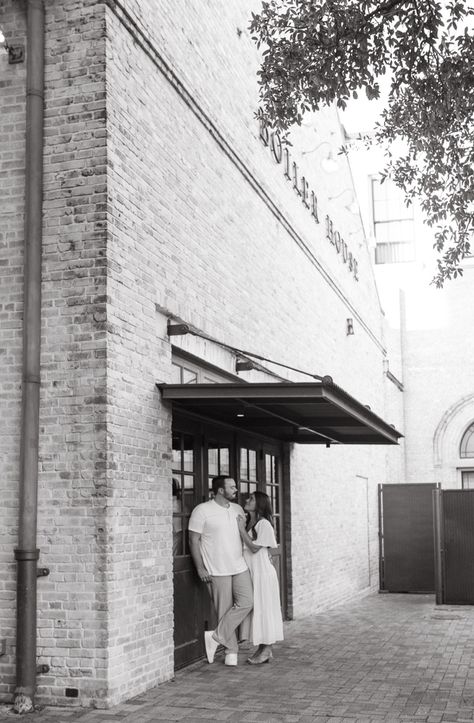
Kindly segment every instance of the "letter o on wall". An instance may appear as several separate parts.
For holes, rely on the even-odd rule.
[[[274,159],[278,164],[282,162],[282,145],[280,137],[278,133],[274,132],[271,135],[271,152]]]
[[[335,231],[334,236],[334,242],[337,252],[339,253],[341,249],[341,237],[339,232],[337,231]]]

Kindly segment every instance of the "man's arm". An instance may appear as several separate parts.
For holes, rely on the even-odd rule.
[[[189,530],[189,540],[191,555],[199,577],[204,582],[211,582],[211,576],[205,567],[202,558],[200,544],[201,534],[193,531]]]

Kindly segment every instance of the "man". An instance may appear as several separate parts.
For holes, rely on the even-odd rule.
[[[204,632],[207,661],[212,664],[219,643],[225,647],[225,664],[231,666],[238,665],[238,644],[236,629],[253,608],[253,592],[250,574],[242,553],[242,544],[237,522],[238,516],[244,516],[244,512],[240,506],[231,502],[236,498],[237,487],[233,478],[221,475],[211,480],[214,499],[196,506],[191,515],[188,525],[191,555],[201,581],[210,583],[212,598],[219,622],[215,630]]]

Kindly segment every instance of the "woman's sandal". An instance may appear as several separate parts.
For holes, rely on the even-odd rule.
[[[271,660],[273,656],[271,652],[267,653],[262,653],[252,657],[248,658],[247,661],[248,663],[253,665],[256,664],[260,664],[267,663]]]

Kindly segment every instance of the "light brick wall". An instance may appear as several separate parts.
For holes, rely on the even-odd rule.
[[[297,448],[292,458],[291,481],[292,505],[293,601],[295,617],[303,617],[378,587],[378,525],[377,484],[385,479],[382,450],[376,450],[366,455],[357,453],[354,448],[334,448],[313,450]]]
[[[112,12],[108,12],[108,84],[110,236],[109,255],[109,376],[114,403],[109,409],[110,461],[116,466],[115,491],[129,501],[130,511],[117,503],[114,539],[116,547],[111,573],[116,594],[111,642],[111,698],[122,698],[172,674],[171,606],[169,413],[163,410],[152,384],[170,379],[170,349],[165,330],[166,314],[179,317],[223,341],[317,373],[331,373],[337,382],[384,417],[386,400],[393,393],[383,376],[383,320],[380,313],[368,253],[360,247],[361,281],[356,283],[324,237],[324,224],[317,227],[260,141],[254,119],[256,54],[247,36],[235,33],[247,22],[246,10],[238,3],[200,6],[199,15],[152,3],[129,4],[142,35]],[[292,456],[292,489],[293,605],[296,616],[304,615],[378,586],[377,483],[385,481],[386,449],[294,449]],[[238,165],[242,162],[321,261],[339,291],[354,304],[373,337],[355,320],[355,336],[346,336],[347,305],[310,261]],[[344,228],[352,228],[344,204],[332,206],[327,197],[351,184],[346,167],[324,184],[317,168],[312,182],[321,194],[322,212],[334,213]],[[140,547],[131,545],[126,561],[118,554],[127,541],[139,540],[144,531],[156,540],[144,560]],[[193,340],[182,345],[213,361],[212,345]],[[328,112],[318,121],[324,138],[337,126],[334,114]],[[147,515],[134,496],[133,480],[141,485],[140,495],[155,512]],[[316,143],[313,129],[300,131],[300,142],[309,148]],[[164,56],[186,90],[159,66]],[[150,57],[138,44],[146,37],[156,46]],[[233,51],[237,59],[229,68],[223,60]],[[203,111],[212,124],[212,133],[198,112]],[[152,574],[144,576],[144,561]],[[185,91],[199,107],[193,108]]]

